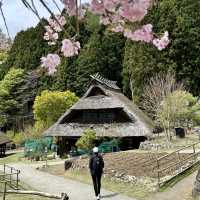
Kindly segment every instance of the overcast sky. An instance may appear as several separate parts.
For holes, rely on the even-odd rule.
[[[26,29],[29,27],[34,26],[38,23],[38,20],[36,16],[25,7],[21,1],[22,0],[3,0],[3,10],[6,17],[7,23],[8,23],[9,31],[12,37],[14,37],[18,31]],[[39,11],[40,15],[44,17],[48,17],[49,15],[48,13],[42,6],[39,2],[39,0],[35,0],[35,2]],[[50,7],[56,12],[57,12],[57,10],[55,6],[52,2],[52,0],[46,0],[46,2],[48,2]],[[4,31],[2,32],[6,33],[3,21],[1,15],[0,18],[0,28]],[[60,7],[64,6],[60,3],[60,0],[56,0],[58,3]]]

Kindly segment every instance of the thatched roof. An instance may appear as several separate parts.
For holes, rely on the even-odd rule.
[[[88,90],[82,98],[73,106],[51,127],[45,132],[45,135],[52,136],[59,136],[80,137],[85,129],[91,128],[94,129],[98,136],[122,137],[137,136],[148,136],[152,134],[153,127],[153,123],[136,105],[121,93],[119,89],[116,85],[116,82],[110,81],[99,76],[100,75],[96,75],[92,77],[91,85]],[[123,114],[122,118],[126,118],[127,120],[108,122],[95,122],[92,120],[86,123],[71,120],[74,115],[80,116],[83,111],[87,111],[87,113],[98,111],[101,112],[111,111],[118,112],[117,115]]]
[[[10,143],[11,141],[5,134],[0,132],[0,145]]]

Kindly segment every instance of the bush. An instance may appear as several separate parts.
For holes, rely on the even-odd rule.
[[[26,134],[20,133],[16,133],[13,131],[7,131],[6,134],[9,138],[9,139],[13,141],[13,143],[17,145],[17,146],[21,146],[24,145],[26,139],[27,139],[25,135]]]
[[[96,138],[96,134],[94,130],[88,129],[89,130],[85,130],[83,133],[83,134],[80,139],[76,142],[76,146],[81,149],[86,150],[84,151],[90,152],[91,150],[95,145],[94,145]]]
[[[63,92],[55,91],[51,92],[53,91],[44,90],[40,95],[36,97],[33,107],[34,117],[36,121],[36,128],[41,127],[47,127],[51,125],[58,120],[59,117],[76,102],[77,102],[78,98],[75,94],[69,91]]]
[[[157,119],[160,124],[164,129],[166,134],[167,139],[170,140],[171,136],[170,129],[177,127],[175,126],[183,127],[186,121],[187,122],[194,118],[193,117],[195,112],[194,106],[196,105],[197,100],[198,99],[194,97],[188,92],[180,90],[177,90],[168,95],[163,101],[157,114]]]
[[[17,90],[19,87],[19,86],[23,84],[24,78],[24,71],[21,69],[19,69],[11,68],[4,78],[0,81],[0,125],[3,126],[5,125],[7,121],[11,122],[13,120],[9,118],[12,115],[16,115],[19,110],[20,106],[20,102],[18,101],[17,96],[18,95]]]

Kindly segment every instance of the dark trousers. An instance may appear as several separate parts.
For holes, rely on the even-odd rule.
[[[96,197],[97,196],[100,194],[101,186],[101,181],[102,173],[95,174],[97,173],[91,173],[92,178],[93,182],[93,184]]]

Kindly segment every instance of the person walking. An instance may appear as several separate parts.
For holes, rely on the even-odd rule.
[[[100,198],[101,182],[102,172],[103,174],[104,162],[103,157],[99,154],[99,150],[98,147],[94,147],[93,149],[93,153],[91,157],[89,162],[89,166],[93,182],[94,189],[96,197],[97,200],[101,199]]]

